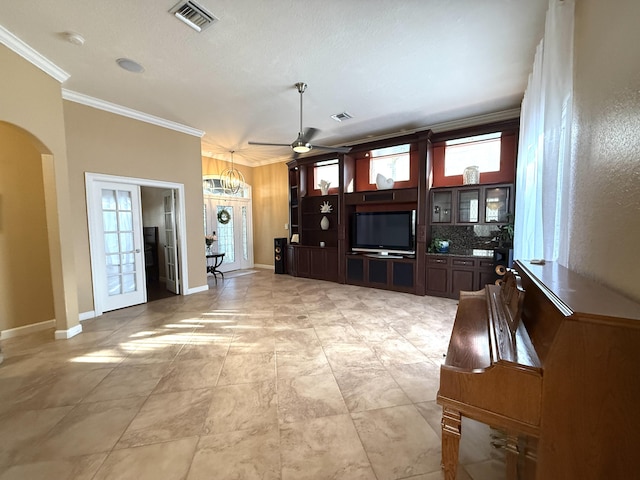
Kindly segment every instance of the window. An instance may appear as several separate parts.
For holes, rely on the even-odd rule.
[[[466,167],[478,165],[480,172],[493,172],[500,171],[501,137],[501,132],[482,135],[447,141],[445,145],[445,161],[444,176],[462,175]]]
[[[410,144],[406,144],[396,146],[377,149],[370,152],[370,173],[369,184],[375,184],[377,175],[380,174],[387,178],[391,178],[395,181],[406,181],[410,180]]]
[[[222,187],[220,178],[216,175],[207,175],[203,177],[203,195],[218,195],[240,197],[249,197],[248,186],[244,183],[237,193],[232,193],[228,190]]]
[[[333,159],[317,163],[314,168],[314,188],[319,190],[319,185],[322,180],[326,181],[330,183],[330,188],[337,188],[339,185],[339,168],[337,159]]]

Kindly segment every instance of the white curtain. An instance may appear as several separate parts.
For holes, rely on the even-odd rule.
[[[514,257],[520,259],[545,259],[566,265],[568,260],[569,230],[568,220],[571,207],[571,136],[573,85],[573,58],[574,0],[550,0],[543,39],[537,47],[533,68],[522,103],[520,133],[516,177],[516,199],[514,249]]]

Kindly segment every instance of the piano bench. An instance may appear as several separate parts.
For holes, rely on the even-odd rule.
[[[517,277],[510,270],[501,287],[489,286],[477,292],[461,292],[445,362],[441,367],[440,386],[436,402],[443,407],[442,426],[442,462],[446,480],[454,480],[456,476],[461,428],[461,415],[503,430],[507,433],[507,479],[516,478],[518,456],[518,439],[521,433],[535,440],[538,436],[540,416],[540,400],[542,388],[542,370],[523,323],[518,321],[524,294]],[[535,454],[534,450],[526,452],[526,461],[535,463]]]

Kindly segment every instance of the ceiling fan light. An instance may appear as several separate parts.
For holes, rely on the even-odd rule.
[[[293,151],[297,153],[306,153],[310,151],[312,147],[309,143],[307,143],[300,141],[296,141],[292,146]]]

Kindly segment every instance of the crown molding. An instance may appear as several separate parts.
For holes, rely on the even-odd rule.
[[[506,120],[511,120],[519,117],[521,113],[520,108],[513,108],[515,109],[506,110],[452,121],[439,123],[431,126],[427,128],[435,133],[477,126],[485,124],[494,123]]]
[[[62,89],[62,98],[66,100],[81,104],[112,113],[144,122],[152,124],[183,133],[201,138],[205,132],[201,130],[138,111],[80,93],[66,89]]]
[[[492,123],[518,118],[520,115],[520,108],[515,108],[506,110],[449,121],[437,123],[410,130],[404,130],[400,132],[396,132],[345,143],[345,145],[354,146],[361,144],[390,139],[402,135],[408,135],[430,130],[435,133],[443,132]]]
[[[49,60],[13,34],[0,25],[0,42],[17,54],[52,77],[60,83],[64,83],[70,76],[69,74]]]

